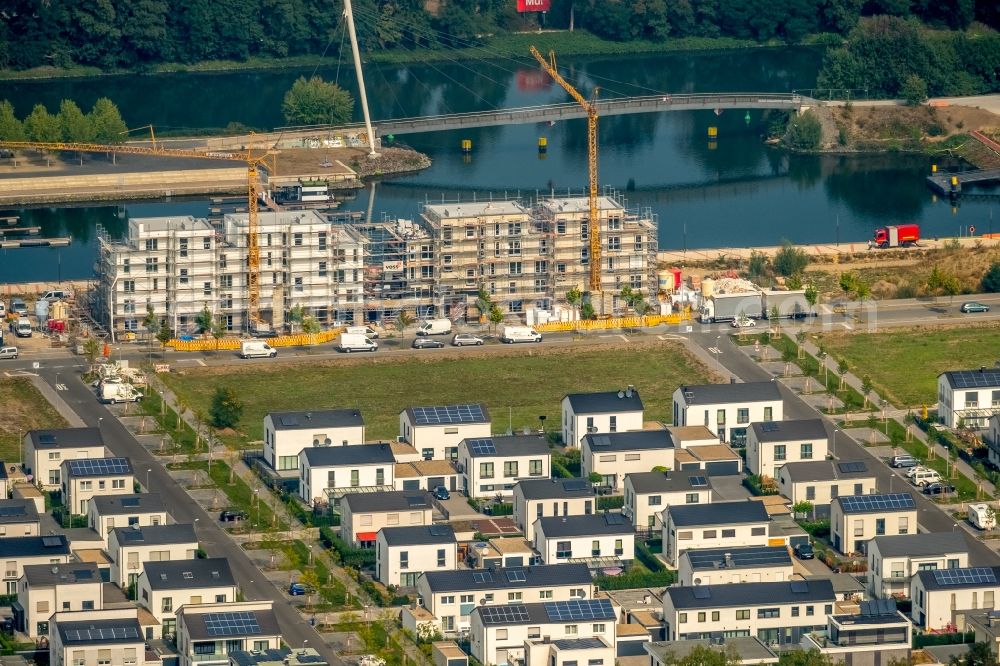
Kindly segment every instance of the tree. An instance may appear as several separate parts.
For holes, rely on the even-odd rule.
[[[497,326],[503,322],[504,318],[504,314],[501,308],[495,303],[493,303],[490,308],[489,312],[488,319],[495,331]]]
[[[23,141],[26,137],[24,127],[20,120],[16,117],[13,106],[8,100],[0,100],[0,140],[13,141]]]
[[[856,290],[858,282],[858,276],[852,271],[848,271],[840,274],[838,281],[839,286],[846,296],[853,296]]]
[[[81,110],[76,103],[71,100],[64,99],[61,103],[58,117],[63,141],[85,143],[93,141],[93,133],[90,120]]]
[[[490,294],[484,285],[480,285],[477,295],[476,305],[479,312],[481,321],[486,320],[492,305],[492,299]]]
[[[302,321],[302,327],[303,333],[310,334],[315,334],[320,332],[321,328],[320,322],[314,317],[310,315],[305,317]]]
[[[778,661],[778,666],[834,666],[840,662],[839,659],[835,661],[830,657],[825,655],[814,647],[807,651],[803,650],[795,650],[782,652]]]
[[[591,472],[588,476],[588,480],[590,483],[595,485],[603,483],[604,477],[600,473],[596,472]]]
[[[869,395],[872,389],[872,383],[871,379],[869,375],[865,374],[862,378],[861,387],[862,396],[864,400],[864,408],[868,408]]]
[[[308,566],[301,571],[298,582],[304,586],[309,596],[310,603],[320,584],[319,576],[314,566]]]
[[[731,647],[724,650],[700,645],[690,650],[686,656],[682,657],[675,656],[671,653],[666,655],[663,661],[664,666],[739,666],[742,662],[741,657]]]
[[[1000,262],[993,262],[981,280],[982,291],[986,292],[995,293],[1000,292]],[[0,124],[2,124],[2,116],[0,116]],[[0,127],[0,132],[2,132],[2,127]]]
[[[805,287],[804,293],[804,297],[810,306],[813,307],[817,304],[819,295],[818,289],[813,285],[810,284]]]
[[[243,410],[243,404],[236,393],[232,388],[220,386],[214,392],[209,413],[212,425],[218,428],[230,428],[236,426],[240,420]]]
[[[84,342],[82,346],[84,355],[87,360],[89,365],[93,366],[96,362],[96,360],[100,353],[100,344],[96,338],[92,337],[88,337]]]
[[[147,311],[143,321],[143,325],[148,334],[149,347],[148,349],[150,362],[151,362],[152,346],[152,342],[155,336],[160,331],[160,321],[153,309],[152,305],[147,305]]]
[[[790,373],[790,369],[795,355],[790,349],[784,348],[782,352],[782,361],[784,364],[784,376],[788,377]]]
[[[156,335],[157,340],[163,345],[170,341],[173,337],[173,333],[165,320],[164,320],[160,326],[159,330]]]
[[[924,103],[928,97],[928,87],[926,81],[921,77],[915,74],[911,74],[904,80],[900,90],[900,94],[908,106],[917,106]]]
[[[416,321],[415,317],[408,312],[401,309],[396,319],[396,326],[400,333],[401,341],[401,347],[405,337],[405,332],[408,327],[413,325]]]
[[[88,116],[94,141],[101,144],[120,144],[126,141],[128,128],[121,116],[118,108],[110,99],[102,97],[95,102]]]
[[[795,333],[795,338],[797,345],[797,358],[802,360],[804,353],[804,343],[806,339],[806,333],[800,330]]]
[[[778,274],[787,277],[798,275],[802,273],[809,262],[809,258],[805,251],[795,247],[787,240],[782,242],[782,247],[775,255],[773,263],[775,269]]]
[[[227,330],[225,326],[221,317],[212,323],[211,333],[214,339],[218,340],[226,336]]]
[[[589,301],[584,302],[580,309],[580,315],[581,319],[590,320],[596,318],[596,313],[592,303],[588,300]]]
[[[51,115],[43,105],[37,103],[24,122],[24,131],[30,141],[50,143],[61,141],[61,130],[58,117]]]
[[[876,415],[874,411],[871,411],[867,419],[867,425],[870,431],[870,442],[873,446],[876,442],[876,437],[878,420]]]
[[[849,365],[846,360],[838,360],[837,371],[840,376],[840,390],[845,389],[846,375],[849,370]]]
[[[813,503],[807,500],[801,500],[793,505],[792,509],[795,514],[804,515],[811,515],[814,508]]]
[[[198,332],[202,333],[210,331],[213,326],[213,318],[211,312],[206,304],[201,312],[196,317],[196,325],[198,329]]]
[[[952,296],[960,292],[960,282],[956,276],[943,270],[938,266],[934,266],[926,281],[925,285],[929,292],[935,297],[940,294]]]
[[[295,304],[289,310],[289,318],[291,322],[301,324],[306,316],[306,308],[301,304]]]
[[[573,287],[566,292],[566,298],[567,304],[574,308],[575,311],[580,305],[582,301],[583,295],[580,289],[576,287]],[[998,280],[1000,280],[1000,276],[998,276]],[[1000,287],[998,287],[998,291],[1000,291]]]
[[[822,126],[818,117],[811,109],[801,114],[794,116],[789,123],[786,135],[786,141],[790,147],[798,150],[809,151],[819,148],[822,140]]]
[[[285,95],[281,110],[287,123],[297,125],[344,124],[351,119],[354,103],[351,95],[336,84],[325,82],[320,76],[314,76],[307,80],[305,77],[299,77]]]
[[[750,278],[757,278],[764,277],[768,270],[769,264],[769,260],[768,256],[761,252],[753,250],[748,261],[748,274]]]

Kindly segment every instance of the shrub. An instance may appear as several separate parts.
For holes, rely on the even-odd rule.
[[[820,146],[822,138],[822,127],[818,117],[813,111],[809,110],[791,119],[789,123],[786,138],[787,143],[793,148],[801,150],[815,150]]]
[[[809,263],[809,258],[805,251],[794,247],[789,241],[784,241],[781,248],[775,255],[773,264],[777,273],[783,276],[788,277],[800,274]]]
[[[1000,292],[1000,262],[993,262],[981,280],[981,284],[983,291],[993,293]]]
[[[602,496],[597,498],[597,506],[598,510],[612,510],[621,509],[624,505],[624,497],[619,495],[615,496]]]
[[[243,406],[242,402],[232,388],[219,386],[213,396],[210,411],[211,424],[219,428],[230,428],[235,426],[242,416]]]
[[[626,571],[616,576],[610,576],[600,575],[595,577],[594,582],[600,589],[611,590],[633,589],[650,587],[659,588],[670,586],[675,582],[676,576],[673,571],[665,569],[654,572],[650,571],[644,566],[637,562],[633,562]]]
[[[916,106],[921,104],[927,100],[928,96],[928,89],[926,81],[921,77],[912,73],[904,81],[900,89],[900,93],[905,102],[911,106]]]

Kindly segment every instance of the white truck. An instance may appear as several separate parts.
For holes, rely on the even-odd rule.
[[[100,384],[98,391],[101,402],[113,404],[121,402],[138,402],[144,396],[135,387],[128,383],[117,381],[105,381]]]
[[[996,510],[987,503],[968,504],[968,521],[975,527],[981,530],[993,530],[996,526]]]
[[[341,334],[338,348],[345,353],[350,353],[356,351],[364,351],[375,352],[378,348],[378,343],[361,333],[348,333],[346,332]]]
[[[530,327],[522,326],[505,326],[502,331],[499,338],[501,342],[510,344],[517,343],[538,343],[542,342],[542,335]]]
[[[431,319],[421,323],[416,332],[417,336],[438,335],[449,335],[452,331],[451,321],[447,319]]]
[[[791,290],[787,291],[763,291],[763,316],[768,319],[781,318],[799,319],[816,315],[805,296],[805,290]]]
[[[372,339],[379,339],[379,332],[369,326],[350,326],[346,328],[345,332],[351,334],[360,334]]]
[[[241,341],[240,357],[244,359],[265,357],[268,358],[273,358],[277,356],[277,350],[262,340],[254,339]]]
[[[716,294],[705,299],[700,314],[701,323],[730,322],[740,317],[759,319],[763,317],[763,302],[762,295],[758,292],[749,291],[736,293]]]
[[[15,333],[17,337],[27,338],[32,336],[32,328],[29,319],[25,317],[19,317],[15,323]]]

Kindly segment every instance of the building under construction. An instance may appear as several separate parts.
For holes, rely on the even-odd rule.
[[[483,287],[508,318],[518,320],[529,310],[552,310],[573,286],[587,292],[590,267],[589,210],[587,197],[551,197],[531,201],[511,200],[423,204],[418,218],[364,222],[348,215],[325,216],[313,211],[259,213],[261,316],[277,330],[283,330],[293,308],[301,306],[324,326],[394,320],[403,309],[421,318],[437,316],[477,321],[481,314],[476,307],[478,291]],[[195,332],[197,315],[206,308],[230,331],[247,329],[247,214],[228,214],[217,224],[191,217],[130,219],[127,238],[117,243],[100,234],[99,275],[94,317],[115,332],[140,330],[148,306],[179,335]],[[649,298],[656,292],[657,218],[648,210],[629,209],[619,195],[599,197],[603,310],[610,314],[625,311],[618,295],[625,285]]]

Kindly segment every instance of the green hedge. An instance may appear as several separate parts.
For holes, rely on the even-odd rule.
[[[964,633],[958,632],[952,633],[926,634],[918,634],[914,636],[914,647],[919,648],[934,646],[970,643],[975,642],[975,631],[966,632]]]
[[[614,510],[621,509],[624,505],[624,496],[616,495],[618,496],[599,496],[597,500],[597,506],[598,510]]]
[[[636,559],[639,561],[652,572],[656,573],[665,569],[663,563],[654,555],[646,544],[638,540],[635,545],[636,555]]]
[[[670,586],[677,580],[674,571],[663,569],[654,572],[648,569],[641,563],[637,561],[631,564],[627,570],[616,576],[599,575],[594,578],[594,582],[600,589],[611,590],[633,589],[650,587],[657,588]]]
[[[565,478],[573,478],[573,474],[565,467],[554,460],[553,460],[551,464],[552,471],[553,475],[558,477]]]
[[[830,523],[829,519],[821,519],[813,521],[806,520],[798,521],[799,526],[811,536],[817,538],[825,538],[829,536],[830,532]]]
[[[328,527],[321,527],[319,531],[321,543],[326,547],[335,551],[341,563],[345,566],[349,566],[359,569],[375,565],[375,550],[354,548],[350,546],[338,536]]]

